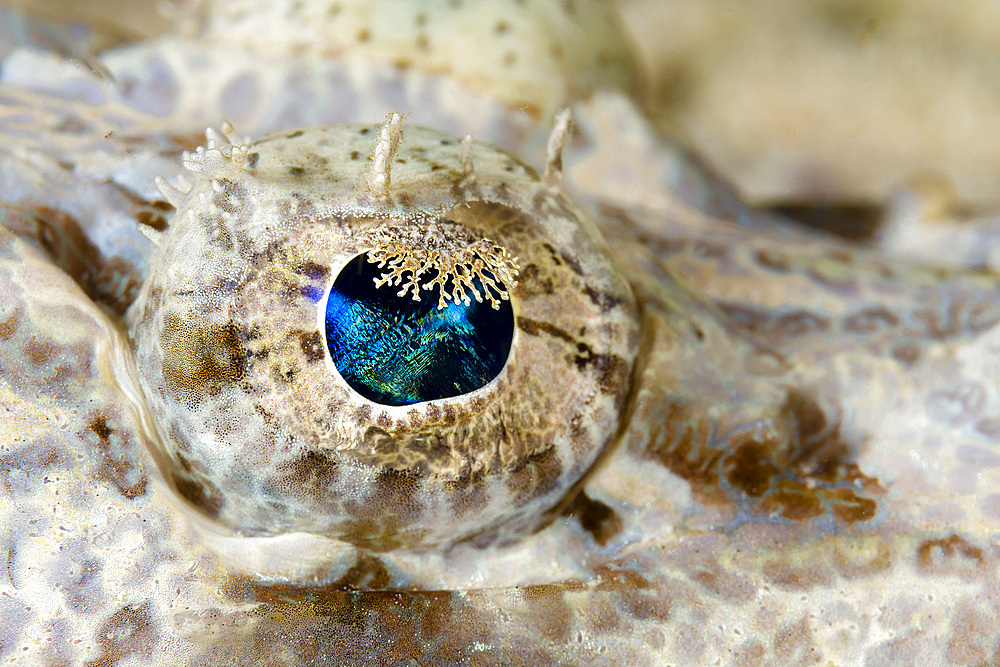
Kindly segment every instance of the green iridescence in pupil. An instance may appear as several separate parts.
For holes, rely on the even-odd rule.
[[[509,301],[501,301],[499,310],[474,300],[469,305],[450,302],[439,310],[436,290],[428,290],[419,301],[397,295],[398,289],[391,286],[375,287],[374,280],[383,272],[363,254],[350,261],[336,278],[328,297],[325,317],[327,346],[335,366],[347,383],[362,396],[380,404],[398,406],[458,396],[483,387],[495,378],[504,367],[512,343],[514,324],[513,312]],[[476,279],[476,288],[483,292],[483,285]]]

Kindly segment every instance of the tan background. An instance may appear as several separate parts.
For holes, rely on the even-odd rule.
[[[961,201],[1000,205],[1000,3],[995,0],[728,0],[622,0],[623,13],[651,75],[650,98],[658,123],[676,128],[754,198],[819,197],[880,198],[914,175],[944,176],[954,184]]]
[[[627,29],[634,35],[638,54],[649,71],[648,102],[655,122],[678,132],[754,199],[882,199],[902,182],[918,175],[944,176],[954,184],[960,201],[1000,207],[1000,2],[992,0],[770,0],[619,0]],[[155,2],[131,0],[79,3],[68,0],[13,0],[58,12],[85,11],[114,27],[108,32],[127,37],[154,33],[167,24],[154,13]]]

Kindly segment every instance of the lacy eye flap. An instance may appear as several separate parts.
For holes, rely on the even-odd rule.
[[[325,307],[325,340],[333,363],[349,386],[367,399],[383,405],[398,406],[459,396],[477,390],[492,381],[502,370],[509,354],[514,332],[514,314],[508,299],[488,303],[481,295],[488,290],[477,275],[471,278],[475,298],[453,299],[449,301],[421,298],[421,292],[440,289],[443,295],[454,291],[455,278],[448,278],[442,285],[433,284],[442,272],[433,268],[423,282],[410,271],[402,277],[405,286],[414,285],[412,298],[386,284],[387,280],[372,256],[366,253],[349,261],[333,282]],[[487,278],[496,278],[487,272]]]

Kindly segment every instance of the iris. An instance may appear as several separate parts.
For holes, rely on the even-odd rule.
[[[510,301],[501,301],[499,310],[474,300],[469,305],[450,302],[440,310],[435,290],[423,291],[421,300],[397,296],[398,289],[387,285],[376,289],[374,282],[383,272],[363,254],[349,261],[334,281],[328,298],[325,317],[327,346],[335,366],[347,383],[362,396],[380,404],[398,406],[458,396],[481,388],[495,378],[504,366],[512,343],[514,319]],[[483,293],[483,286],[476,278],[476,287]]]

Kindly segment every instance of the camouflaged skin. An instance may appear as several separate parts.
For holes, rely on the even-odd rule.
[[[371,54],[352,60],[291,52],[255,56],[182,30],[175,36],[110,53],[119,88],[44,53],[7,50],[0,75],[0,295],[0,472],[3,484],[0,658],[15,664],[519,664],[560,662],[594,664],[990,664],[1000,660],[998,567],[1000,534],[997,275],[963,255],[933,269],[802,231],[749,210],[696,163],[652,133],[620,89],[545,86],[534,116],[446,71],[388,64]],[[304,385],[315,351],[300,295],[333,271],[336,253],[361,246],[353,235],[387,220],[365,195],[374,126],[293,129],[308,122],[372,121],[399,107],[454,137],[408,126],[388,187],[392,216],[427,207],[474,229],[507,229],[502,242],[518,247],[523,275],[513,296],[518,328],[514,362],[484,407],[530,404],[509,390],[519,372],[539,403],[567,401],[567,388],[602,398],[578,409],[591,422],[582,434],[542,407],[518,418],[555,422],[552,441],[589,446],[583,466],[551,466],[558,491],[521,505],[479,486],[478,513],[443,547],[440,538],[395,545],[382,512],[371,543],[359,538],[358,521],[332,538],[300,508],[325,499],[316,484],[331,468],[306,455],[301,487],[268,487],[269,466],[296,437],[320,453],[324,436],[313,429],[334,384]],[[194,132],[236,109],[254,120],[240,130],[281,130],[255,159],[264,176],[232,166],[225,142],[181,159],[205,139]],[[249,466],[231,455],[249,441],[225,429],[188,451],[183,439],[219,416],[212,402],[234,405],[250,428],[265,422],[292,436]],[[477,144],[468,171],[459,146],[465,133],[517,150],[528,163],[544,164],[545,107],[572,105],[579,135],[563,156],[552,154],[541,176],[517,159]],[[353,515],[387,497],[399,509],[414,487],[381,475],[382,486]],[[288,229],[254,226],[254,214],[287,201]],[[448,516],[424,505],[410,517],[441,533]],[[476,406],[449,400],[457,424],[475,422]],[[443,3],[432,11],[461,10],[496,21],[473,3]],[[315,231],[319,219],[340,220],[341,240]],[[602,337],[589,322],[600,311],[619,333]],[[275,35],[299,21],[290,7],[272,22]],[[490,51],[507,32],[483,30],[481,48]],[[994,227],[985,221],[963,229],[981,242]],[[362,211],[327,209],[333,192]],[[225,86],[246,73],[265,87]],[[532,378],[539,359],[559,382]],[[316,268],[303,261],[307,252],[326,252]],[[285,502],[267,514],[260,495]],[[345,139],[337,150],[321,142],[330,135]],[[391,467],[414,460],[394,450]],[[258,198],[238,206],[241,187]]]

